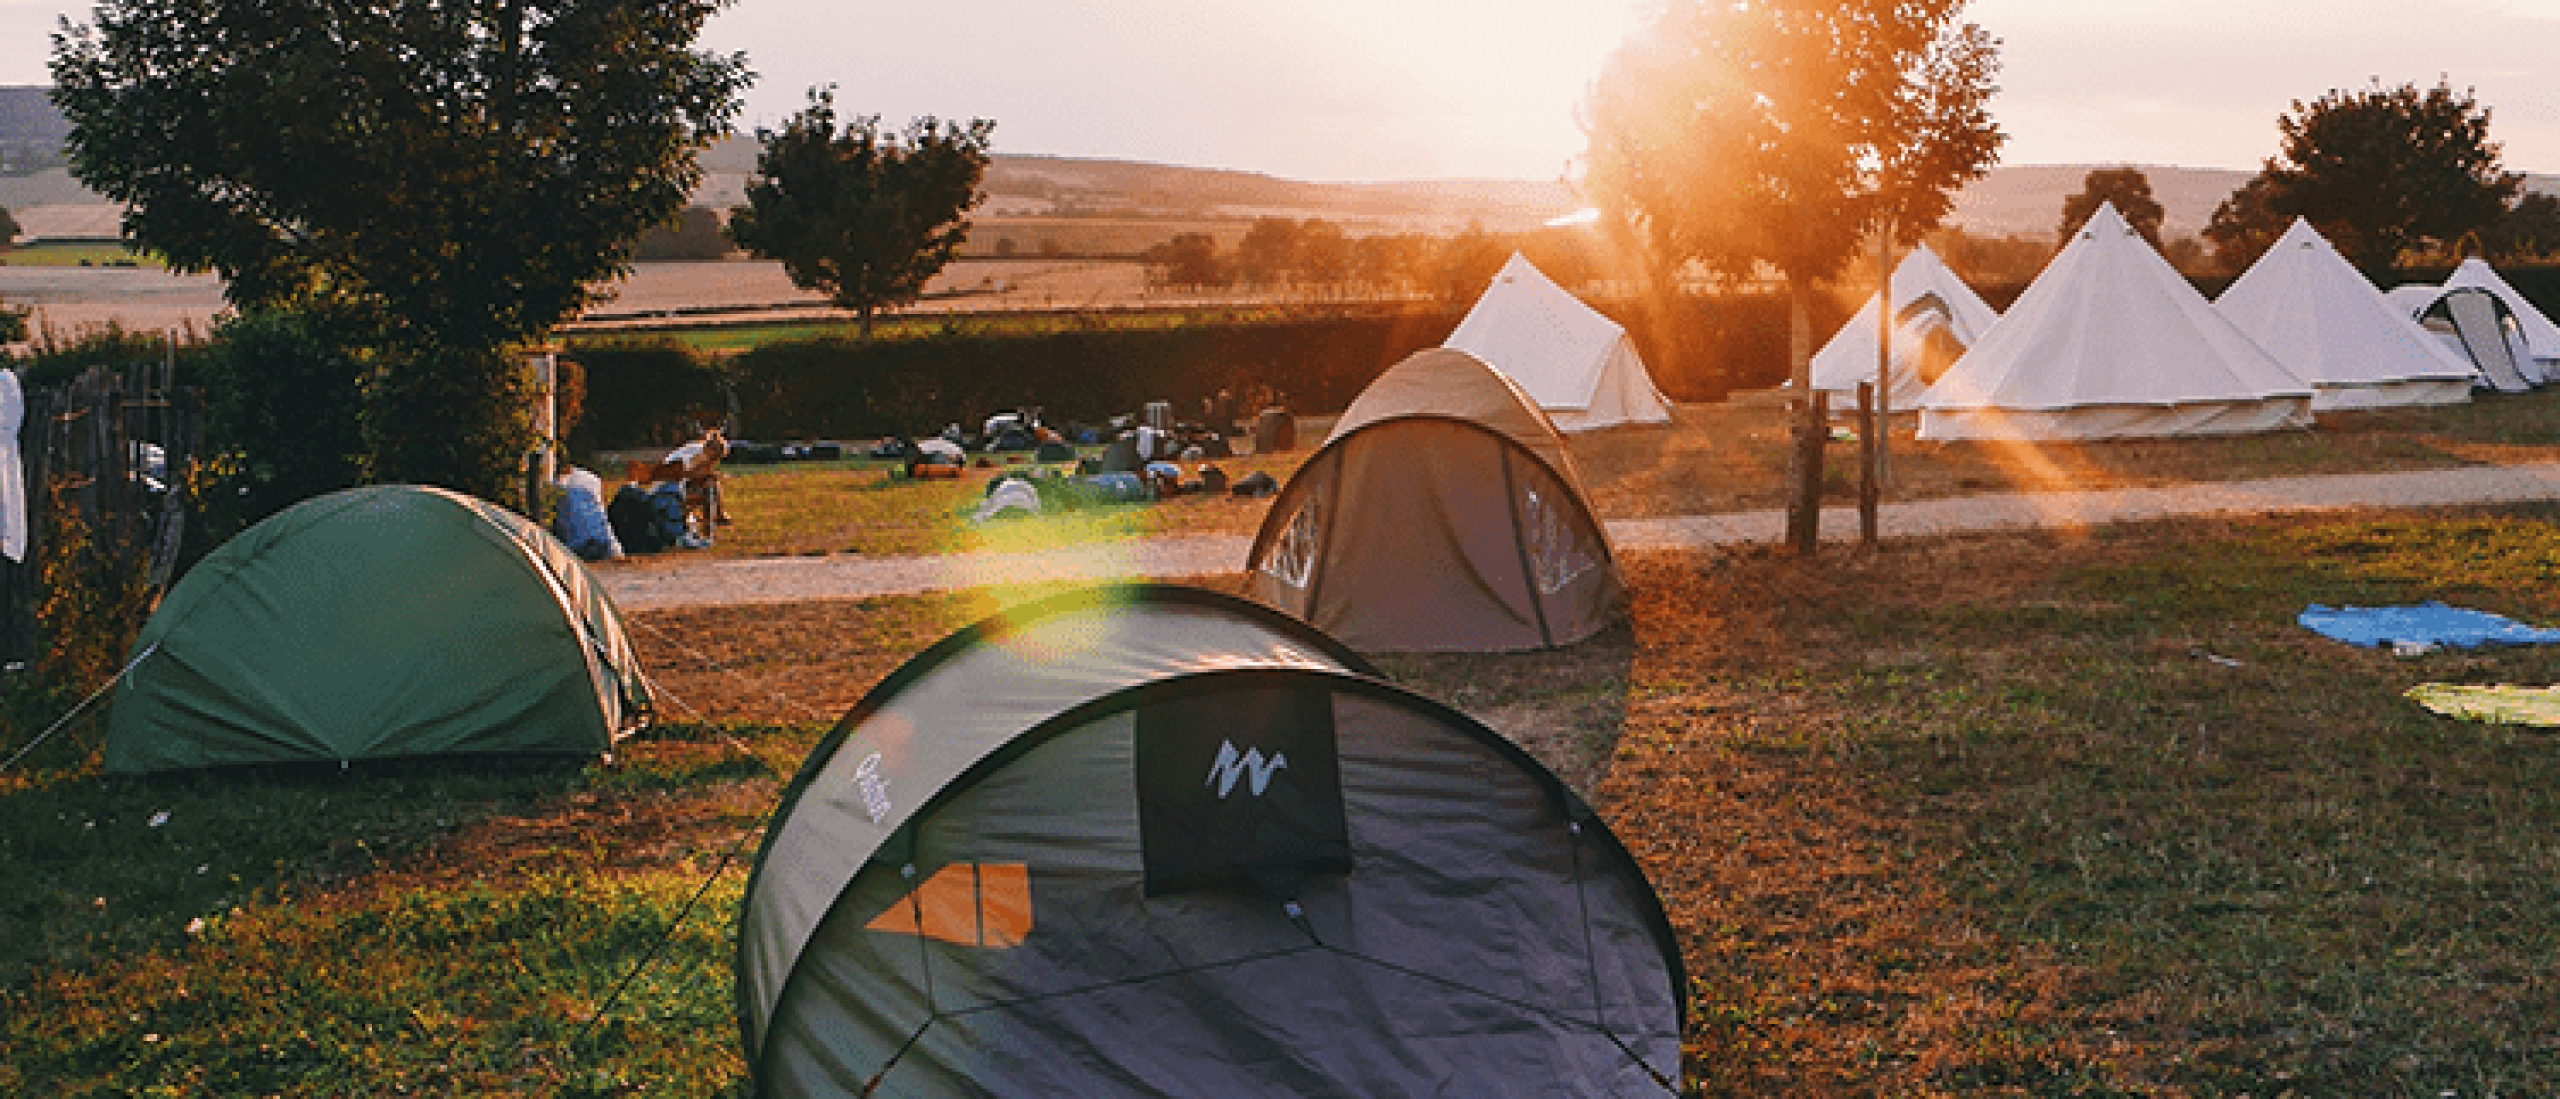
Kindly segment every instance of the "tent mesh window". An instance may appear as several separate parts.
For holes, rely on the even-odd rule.
[[[1305,590],[1311,581],[1321,538],[1321,493],[1310,492],[1305,495],[1260,565],[1260,571],[1294,590]]]
[[[1566,509],[1552,502],[1534,485],[1524,487],[1522,500],[1529,554],[1535,583],[1542,595],[1555,595],[1582,576],[1599,567],[1599,554],[1576,524],[1571,521]]]

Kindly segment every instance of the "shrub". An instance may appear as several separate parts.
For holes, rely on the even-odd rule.
[[[260,311],[229,320],[216,329],[214,344],[203,358],[206,458],[197,488],[212,545],[299,500],[364,483],[370,475],[369,450],[364,431],[365,366],[352,351],[346,321],[316,312]]]

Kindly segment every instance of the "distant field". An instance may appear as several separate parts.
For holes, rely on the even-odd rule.
[[[46,243],[12,248],[0,252],[0,264],[19,266],[46,266],[91,267],[136,266],[158,268],[162,265],[157,257],[135,253],[120,245],[108,243]]]

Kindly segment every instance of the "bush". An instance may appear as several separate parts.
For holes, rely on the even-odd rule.
[[[365,483],[371,472],[365,431],[365,366],[351,350],[349,323],[317,312],[256,312],[227,321],[218,328],[201,370],[205,391],[205,471],[211,474],[196,483],[211,545],[300,500]]]
[[[700,423],[725,421],[729,404],[723,372],[674,341],[645,339],[579,343],[563,354],[562,387],[565,397],[570,364],[574,362],[582,394],[580,414],[572,421],[563,406],[563,437],[571,454],[590,454],[609,447],[672,445],[692,437]]]

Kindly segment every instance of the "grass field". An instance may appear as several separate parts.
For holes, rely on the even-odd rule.
[[[2560,504],[2159,523],[2039,534],[1940,538],[1800,561],[1767,550],[1629,555],[1630,623],[1563,652],[1385,658],[1391,676],[1511,734],[1591,797],[1646,865],[1674,920],[1692,978],[1688,1074],[1703,1095],[1982,1094],[2524,1095],[2560,1092],[2560,743],[2544,732],[2442,719],[2400,696],[2419,681],[2560,683],[2560,650],[2519,648],[2396,656],[2327,642],[2294,623],[2306,603],[2378,605],[2433,598],[2547,624],[2560,618]],[[737,1094],[745,1083],[730,1021],[729,933],[757,823],[826,726],[878,678],[949,630],[1032,592],[976,592],[632,615],[635,637],[666,694],[667,722],[600,765],[379,767],[107,780],[73,755],[40,754],[0,785],[0,1094]],[[2299,437],[2013,453],[1906,448],[1898,461],[1910,493],[2121,483],[2560,456],[2551,400],[2541,395],[2443,412],[2342,417]],[[948,499],[843,470],[741,473],[732,506],[760,509],[708,554],[967,549]],[[1577,443],[1606,514],[1760,505],[1776,492],[1776,456],[1743,429],[1764,417],[1731,409],[1683,416],[1688,432]],[[1251,524],[1174,502],[1073,538]]]
[[[2483,463],[2560,459],[2560,392],[2494,398],[2443,408],[2325,414],[2315,430],[2218,439],[2122,442],[2037,450],[1988,444],[1920,444],[1906,421],[1889,442],[1895,484],[1887,499],[1920,499],[1992,492],[2111,488],[2362,470],[2447,468]],[[907,482],[893,477],[886,463],[849,461],[819,465],[731,466],[727,490],[735,523],[708,549],[610,567],[664,567],[705,553],[721,558],[849,552],[891,554],[1039,547],[1063,542],[1182,531],[1252,534],[1268,501],[1190,498],[979,527],[959,521],[998,475],[1034,468],[1000,461],[953,481]],[[1612,519],[1774,508],[1785,505],[1784,410],[1769,404],[1677,405],[1672,429],[1615,429],[1573,439],[1572,448],[1601,518]],[[1296,452],[1219,461],[1233,478],[1261,470],[1284,482],[1330,423],[1310,418]],[[1825,498],[1832,503],[1854,503],[1857,479],[1854,443],[1826,449]]]

